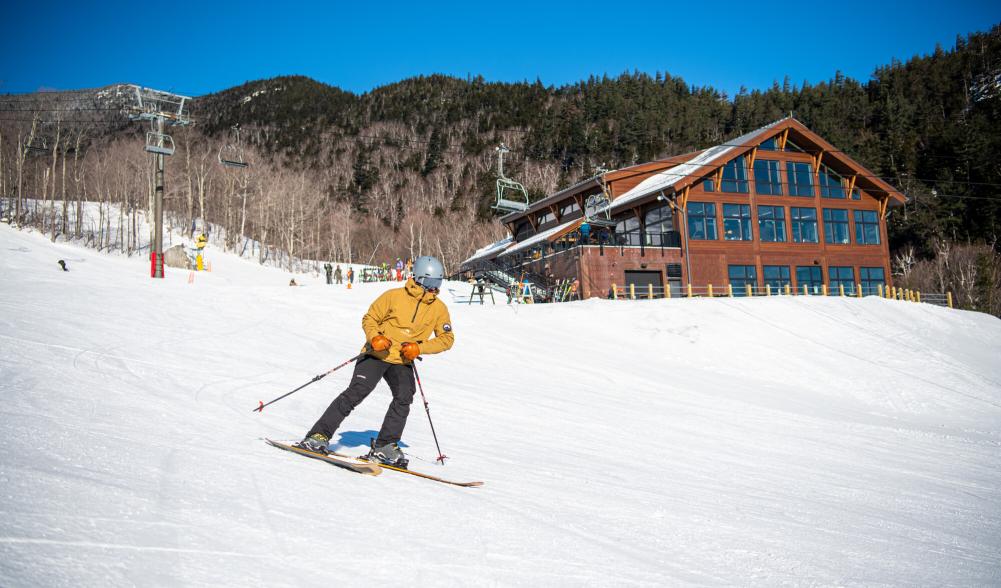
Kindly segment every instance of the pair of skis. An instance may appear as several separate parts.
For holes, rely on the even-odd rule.
[[[362,459],[355,458],[334,452],[318,453],[272,440],[266,439],[267,443],[275,447],[307,457],[324,461],[333,465],[359,473],[375,476],[381,474],[384,469],[395,471],[446,484],[463,487],[476,487],[484,485],[482,481],[466,482],[458,482],[411,470],[384,464],[379,464]]]

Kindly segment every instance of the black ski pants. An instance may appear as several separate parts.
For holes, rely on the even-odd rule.
[[[414,370],[411,366],[385,362],[376,358],[366,355],[356,363],[350,384],[342,393],[335,398],[306,436],[319,432],[330,438],[344,420],[372,391],[381,379],[385,380],[390,388],[393,398],[386,414],[376,442],[377,447],[400,441],[409,413],[415,390]]]

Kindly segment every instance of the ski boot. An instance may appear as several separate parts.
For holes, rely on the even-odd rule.
[[[372,462],[388,465],[403,469],[407,469],[409,461],[396,443],[390,443],[376,448],[373,441],[373,445],[365,459]]]
[[[314,453],[327,454],[327,449],[329,441],[328,437],[321,433],[313,433],[294,446]]]

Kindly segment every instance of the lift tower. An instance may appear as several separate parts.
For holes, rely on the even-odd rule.
[[[164,183],[164,156],[173,155],[175,148],[172,137],[165,133],[165,126],[182,126],[191,124],[191,120],[184,111],[185,105],[190,98],[176,94],[135,85],[129,85],[124,88],[134,94],[134,103],[127,108],[129,116],[132,120],[149,121],[150,129],[146,134],[145,150],[154,155],[155,177],[153,212],[154,233],[151,245],[151,278],[163,278],[163,205]]]

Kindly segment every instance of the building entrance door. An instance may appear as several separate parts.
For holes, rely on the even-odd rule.
[[[660,271],[640,270],[625,270],[626,291],[629,292],[630,285],[634,286],[637,298],[644,298],[648,296],[649,286],[653,286],[654,297],[659,298],[664,297],[663,280],[663,276]]]

